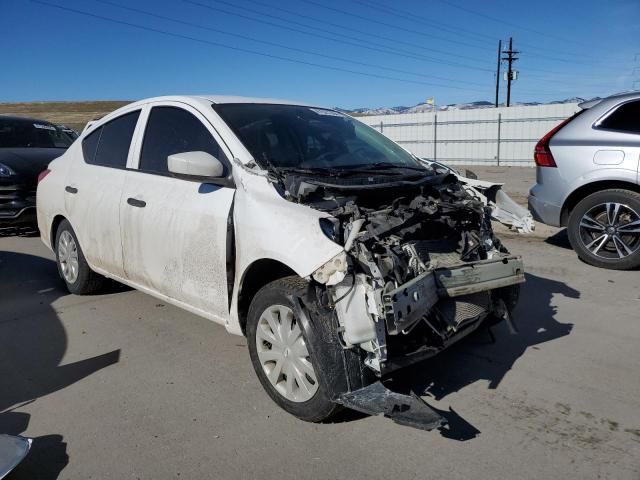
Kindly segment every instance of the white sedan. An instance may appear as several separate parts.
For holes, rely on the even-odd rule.
[[[281,101],[235,97],[179,96],[148,99],[130,104],[89,125],[71,147],[41,174],[37,192],[38,223],[43,242],[55,251],[60,274],[72,294],[92,294],[108,277],[221,324],[232,334],[247,335],[252,364],[265,390],[282,408],[306,421],[329,419],[342,405],[379,414],[373,398],[386,395],[379,381],[392,371],[434,355],[479,327],[510,318],[524,274],[521,258],[510,254],[491,230],[492,208],[453,174],[431,167],[365,124],[333,110]]]

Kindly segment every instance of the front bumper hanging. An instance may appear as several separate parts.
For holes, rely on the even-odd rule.
[[[348,408],[370,415],[382,415],[398,424],[428,431],[444,426],[446,422],[444,418],[419,397],[415,395],[411,396],[391,391],[378,381],[370,385],[354,391],[341,394],[335,401]]]
[[[438,268],[433,271],[426,272],[393,290],[382,295],[382,302],[385,308],[386,323],[389,334],[395,335],[420,320],[441,298],[461,296],[500,288],[525,282],[523,261],[520,256],[509,256],[475,262],[452,267]]]

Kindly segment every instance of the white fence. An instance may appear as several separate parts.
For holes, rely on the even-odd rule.
[[[418,156],[437,160],[447,164],[525,166],[534,166],[533,157],[533,150],[537,141],[556,125],[580,109],[576,103],[533,106],[522,106],[450,111],[442,111],[435,113],[422,113],[383,115],[361,117],[358,119],[377,129]]]

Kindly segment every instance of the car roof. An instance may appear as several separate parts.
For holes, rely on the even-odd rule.
[[[0,114],[0,119],[3,120],[23,122],[32,123],[40,123],[54,126],[54,124],[49,121],[41,119],[31,118],[33,117],[27,117],[12,115],[6,115]]]
[[[299,102],[288,100],[271,98],[251,97],[236,96],[216,95],[203,95],[199,97],[209,100],[214,103],[218,104],[239,103],[271,104],[278,104],[297,105],[312,106],[304,102]]]
[[[270,98],[252,97],[204,94],[206,95],[179,95],[154,97],[145,99],[135,102],[135,104],[142,104],[151,102],[172,101],[180,101],[189,103],[207,101],[216,104],[230,104],[235,103],[258,104],[275,104],[317,107],[316,105],[309,104],[305,102],[301,102],[281,99]],[[128,106],[134,105],[130,103]]]
[[[588,109],[594,106],[603,102],[612,103],[618,103],[630,100],[640,99],[640,91],[634,91],[628,92],[619,93],[603,98],[590,100],[579,104],[579,108],[584,109]]]

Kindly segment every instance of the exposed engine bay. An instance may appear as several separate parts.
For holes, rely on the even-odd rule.
[[[291,201],[302,203],[331,215],[320,220],[322,231],[333,241],[344,246],[344,251],[313,273],[313,280],[324,293],[326,303],[335,313],[344,348],[361,348],[365,353],[364,363],[379,375],[435,354],[477,328],[485,321],[509,320],[509,315],[517,300],[519,284],[525,280],[521,258],[512,256],[494,234],[491,223],[492,208],[477,190],[462,183],[453,173],[434,171],[432,175],[397,180],[393,177],[366,177],[359,180],[286,175],[281,184],[281,194]]]

